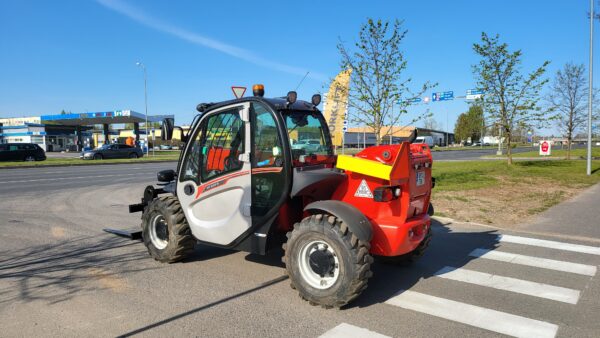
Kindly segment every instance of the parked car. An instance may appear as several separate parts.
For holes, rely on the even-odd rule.
[[[0,161],[41,161],[46,160],[45,152],[39,145],[31,143],[8,143],[4,144],[0,144]]]
[[[100,160],[104,159],[127,158],[138,158],[143,156],[142,149],[138,148],[124,144],[107,144],[93,150],[81,152],[80,159],[91,159]]]
[[[162,144],[164,145],[160,145],[160,150],[171,150],[172,148],[172,146],[170,145]]]
[[[479,141],[475,142],[470,145],[474,147],[478,146],[482,146],[482,143]]]
[[[292,150],[298,150],[302,149],[303,150],[307,153],[312,153],[319,152],[323,150],[320,140],[316,139],[307,139],[303,140],[300,140],[294,144],[292,146]]]

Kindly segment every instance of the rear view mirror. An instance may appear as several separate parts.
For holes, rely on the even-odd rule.
[[[172,139],[174,127],[174,119],[172,118],[165,118],[162,123],[161,130],[161,139],[165,141],[168,141]]]

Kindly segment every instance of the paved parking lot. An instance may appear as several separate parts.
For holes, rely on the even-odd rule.
[[[104,227],[137,228],[140,214],[127,214],[127,204],[138,201],[144,186],[154,181],[156,171],[174,164],[156,164],[85,167],[41,168],[0,171],[0,282],[0,318],[5,336],[110,336],[129,335],[152,336],[235,336],[360,337],[445,336],[490,337],[505,335],[524,337],[595,337],[600,330],[600,286],[596,270],[600,262],[600,239],[580,240],[567,236],[509,232],[469,224],[435,222],[432,246],[420,262],[410,267],[394,266],[375,261],[368,289],[355,302],[340,310],[325,310],[302,301],[290,287],[280,260],[281,250],[263,257],[197,245],[194,256],[181,263],[161,264],[151,260],[142,244],[102,233]]]

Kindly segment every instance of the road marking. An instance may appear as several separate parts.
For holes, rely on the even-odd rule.
[[[326,332],[318,338],[381,338],[391,338],[389,337],[369,330],[345,323],[343,323]]]
[[[433,274],[439,277],[473,284],[527,295],[537,297],[573,304],[577,303],[580,295],[580,291],[571,289],[540,283],[534,282],[496,275],[465,269],[446,266]]]
[[[121,173],[116,173],[108,175],[83,176],[73,177],[60,177],[50,178],[38,179],[26,180],[4,181],[0,181],[0,184],[13,183],[23,183],[32,182],[51,181],[62,180],[85,179],[97,178],[110,177],[114,177],[131,176],[135,175],[152,174],[156,172],[137,172],[135,173],[127,173],[129,174]]]
[[[596,266],[582,264],[555,260],[536,257],[484,249],[479,248],[472,251],[469,256],[516,264],[553,270],[578,274],[589,276],[595,276],[597,270]]]
[[[508,235],[499,235],[498,240],[502,242],[506,242],[520,244],[542,247],[555,249],[576,252],[596,255],[600,255],[600,247],[595,247],[568,243],[553,241],[524,237]]]
[[[388,304],[465,324],[515,337],[528,337],[550,338],[555,336],[558,329],[557,325],[545,322],[498,311],[459,302],[411,291],[403,291],[385,302]]]

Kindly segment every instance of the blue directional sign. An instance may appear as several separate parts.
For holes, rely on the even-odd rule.
[[[452,100],[454,99],[453,92],[454,91],[448,91],[444,92],[432,93],[432,101],[443,101]]]
[[[479,95],[484,93],[482,89],[469,89],[471,90],[467,90],[467,95]]]

